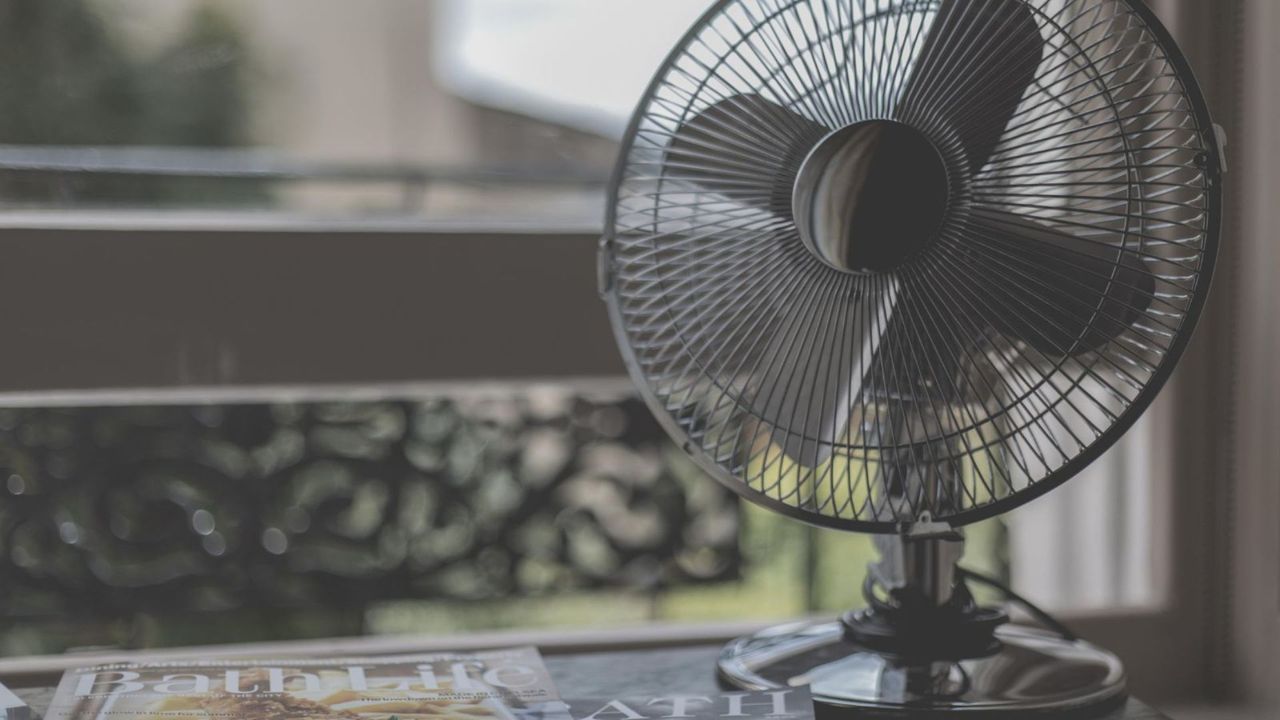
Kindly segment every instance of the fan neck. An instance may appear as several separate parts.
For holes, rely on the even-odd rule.
[[[793,212],[801,238],[810,251],[829,266],[848,273],[869,274],[895,271],[923,252],[936,239],[948,209],[950,190],[947,168],[940,150],[921,130],[893,120],[868,120],[834,131],[815,146],[801,166],[792,195]]]
[[[861,645],[901,657],[919,660],[960,659],[986,656],[999,644],[995,636],[996,629],[1008,621],[1007,615],[999,609],[980,607],[957,572],[957,564],[963,552],[963,535],[947,526],[930,524],[924,531],[875,538],[881,558],[870,565],[864,593],[869,608],[848,613],[842,618],[847,636]]]

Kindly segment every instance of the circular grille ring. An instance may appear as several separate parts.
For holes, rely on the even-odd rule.
[[[1151,12],[1134,0],[721,0],[670,55],[636,111],[613,182],[604,248],[605,294],[623,354],[642,393],[670,433],[709,473],[749,499],[819,525],[885,533],[925,517],[963,525],[1003,512],[1063,483],[1112,445],[1146,408],[1175,366],[1205,302],[1216,254],[1221,195],[1219,150],[1205,102],[1184,60]]]

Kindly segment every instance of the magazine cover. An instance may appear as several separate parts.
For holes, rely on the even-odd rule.
[[[196,661],[146,664],[113,664],[68,671],[62,679],[46,717],[50,720],[317,720],[332,718],[359,720],[564,720],[564,708],[536,649],[524,648],[468,654],[457,653],[352,659],[213,662]]]
[[[754,692],[740,692],[706,695],[685,695],[650,697],[577,699],[566,700],[566,705],[572,720],[739,720],[754,718],[764,720],[813,720],[814,708],[807,686],[776,691]]]

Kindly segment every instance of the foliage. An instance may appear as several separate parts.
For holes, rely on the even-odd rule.
[[[218,148],[241,146],[249,142],[249,81],[253,62],[234,20],[207,4],[199,6],[173,42],[150,57],[136,57],[106,16],[85,0],[0,0],[0,144],[47,146],[160,146]],[[252,200],[263,196],[265,190],[255,182],[231,187],[225,182],[182,181],[156,177],[102,177],[69,179],[62,175],[0,175],[0,196],[11,203],[55,200],[147,202]]]

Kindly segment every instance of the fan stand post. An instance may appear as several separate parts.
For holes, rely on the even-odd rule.
[[[964,552],[964,538],[961,532],[944,523],[933,523],[927,513],[922,522],[898,535],[878,535],[873,538],[881,559],[868,565],[869,574],[880,587],[899,596],[910,597],[913,602],[935,607],[945,606],[954,597],[958,563]]]
[[[995,630],[1009,620],[1001,609],[979,607],[958,572],[958,563],[964,552],[964,539],[961,532],[944,523],[934,523],[928,515],[898,534],[877,536],[875,542],[881,557],[869,565],[863,593],[868,608],[847,612],[841,620],[850,639],[864,646],[899,656],[924,660],[956,660],[988,654],[998,645]]]

